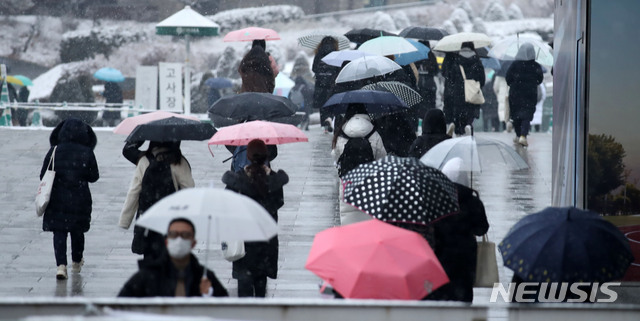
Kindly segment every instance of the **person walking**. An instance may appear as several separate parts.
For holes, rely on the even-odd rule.
[[[328,114],[321,108],[333,93],[333,88],[340,69],[340,68],[326,64],[322,59],[331,52],[339,50],[338,42],[335,38],[328,36],[322,39],[315,51],[315,56],[312,65],[312,70],[315,75],[314,104],[314,108],[319,109],[321,124],[324,128],[326,134],[333,131],[332,121]]]
[[[98,165],[94,153],[94,149],[97,143],[97,138],[91,127],[77,118],[68,118],[57,125],[49,136],[50,148],[45,157],[40,173],[40,180],[44,176],[51,158],[55,160],[53,168],[56,173],[49,203],[44,213],[42,230],[53,232],[53,244],[57,268],[55,277],[60,280],[67,279],[67,235],[71,236],[71,247],[72,269],[73,273],[79,273],[84,263],[83,252],[84,254],[85,238],[84,233],[89,232],[92,209],[92,201],[89,183],[96,182],[99,178]]]
[[[445,140],[451,138],[446,132],[446,125],[444,113],[438,109],[431,109],[425,114],[422,126],[422,134],[414,141],[409,150],[409,156],[412,157],[420,158],[432,147]]]
[[[203,277],[205,269],[191,252],[196,244],[196,229],[192,222],[185,218],[175,218],[169,224],[167,233],[164,239],[164,245],[166,249],[158,260],[152,261],[139,260],[139,270],[127,281],[119,292],[118,297],[188,297],[199,296],[228,297],[228,292],[211,270],[206,269],[206,277]]]
[[[507,132],[511,132],[513,129],[513,125],[511,121],[510,111],[508,99],[509,93],[509,87],[506,82],[506,74],[513,61],[508,60],[506,61],[501,61],[500,69],[497,70],[494,77],[493,87],[496,97],[498,105],[498,115],[500,123],[500,129],[497,131],[507,130]]]
[[[524,43],[520,48],[516,55],[516,59],[509,68],[506,75],[506,81],[509,86],[509,104],[511,112],[511,117],[513,121],[513,126],[516,136],[513,141],[523,146],[528,146],[527,136],[530,130],[530,123],[533,118],[538,100],[538,86],[543,82],[543,76],[542,67],[535,60],[535,50],[532,44],[528,43]]]
[[[498,112],[498,103],[497,96],[493,88],[493,86],[495,79],[495,73],[493,70],[488,73],[488,80],[482,88],[483,95],[485,99],[485,101],[481,106],[483,117],[483,126],[485,131],[490,132],[496,132],[500,131],[500,122]]]
[[[131,161],[138,157],[136,169],[128,191],[124,205],[120,215],[118,226],[128,230],[135,216],[136,219],[155,203],[164,197],[169,195],[178,190],[195,186],[190,165],[179,149],[180,142],[157,142],[151,141],[146,152],[135,155],[134,148],[130,145],[127,159]],[[163,248],[163,235],[150,230],[135,226],[131,249],[133,253],[142,254],[149,259],[157,258],[161,255]]]
[[[263,206],[276,222],[278,221],[278,209],[284,205],[283,186],[288,183],[289,177],[283,170],[273,171],[266,163],[268,156],[267,146],[262,140],[254,139],[247,146],[247,158],[251,163],[240,172],[228,171],[222,176],[222,181],[229,190],[248,196]],[[233,262],[232,271],[232,277],[238,280],[238,297],[266,297],[266,290],[267,278],[276,279],[278,270],[278,254],[279,246],[278,237],[275,236],[266,242],[244,242],[246,255],[242,258]]]
[[[418,118],[424,117],[429,110],[436,108],[436,94],[437,86],[435,80],[439,72],[439,67],[434,53],[430,50],[428,54],[428,58],[414,63],[418,71],[417,91],[423,98],[424,102],[420,104],[418,110],[417,109]],[[421,40],[419,42],[430,48],[429,41]]]
[[[312,111],[314,89],[313,85],[309,83],[305,80],[303,76],[297,76],[294,80],[295,85],[294,85],[289,93],[289,98],[292,102],[298,106],[298,110],[304,112],[305,114],[299,126],[302,129],[308,131],[309,129],[310,115]]]
[[[105,89],[102,95],[104,96],[107,104],[123,104],[123,95],[121,87],[117,83],[108,81],[104,86]],[[117,125],[121,118],[120,111],[104,111],[102,117],[102,118],[107,125],[112,127]],[[113,108],[118,108],[121,106],[106,106]]]

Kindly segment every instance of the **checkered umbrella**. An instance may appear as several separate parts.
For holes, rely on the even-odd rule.
[[[395,156],[388,156],[380,160],[360,165],[342,177],[342,182],[344,186],[344,201],[356,207],[377,219],[388,222],[395,222],[419,224],[426,225],[442,217],[459,212],[457,190],[454,184],[440,171],[425,165],[415,158],[403,158]]]
[[[410,107],[414,106],[422,102],[423,100],[422,96],[417,92],[410,87],[400,82],[396,81],[382,81],[384,82],[379,82],[362,87],[363,90],[370,90],[383,91],[392,93],[407,104]]]
[[[316,49],[318,45],[319,45],[323,38],[328,37],[333,37],[338,43],[339,50],[350,49],[350,42],[348,38],[342,35],[337,34],[329,31],[315,31],[309,34],[298,38],[298,42],[301,46],[312,49]]]

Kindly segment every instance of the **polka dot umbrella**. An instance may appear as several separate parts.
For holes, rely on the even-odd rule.
[[[415,158],[403,158],[395,156],[388,156],[380,160],[360,165],[345,175],[342,179],[344,187],[344,201],[367,213],[376,219],[388,222],[409,223],[426,225],[438,219],[459,211],[457,190],[454,184],[443,173],[436,169],[425,165]]]

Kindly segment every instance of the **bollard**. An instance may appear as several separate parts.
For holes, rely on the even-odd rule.
[[[11,109],[8,104],[2,104],[4,107],[3,113],[1,117],[0,118],[0,126],[12,126],[12,118]]]
[[[35,109],[32,115],[32,117],[31,126],[36,127],[41,127],[43,126],[41,116],[38,109]]]

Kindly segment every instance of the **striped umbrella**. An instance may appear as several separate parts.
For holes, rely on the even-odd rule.
[[[298,43],[305,48],[316,49],[324,37],[333,37],[338,43],[339,50],[342,50],[350,48],[350,42],[348,38],[342,35],[337,34],[329,31],[315,31],[307,35],[298,38]]]
[[[361,87],[364,90],[369,90],[384,91],[392,93],[407,104],[410,107],[414,106],[422,102],[423,100],[422,96],[417,92],[410,87],[400,82],[396,81],[383,81]]]

